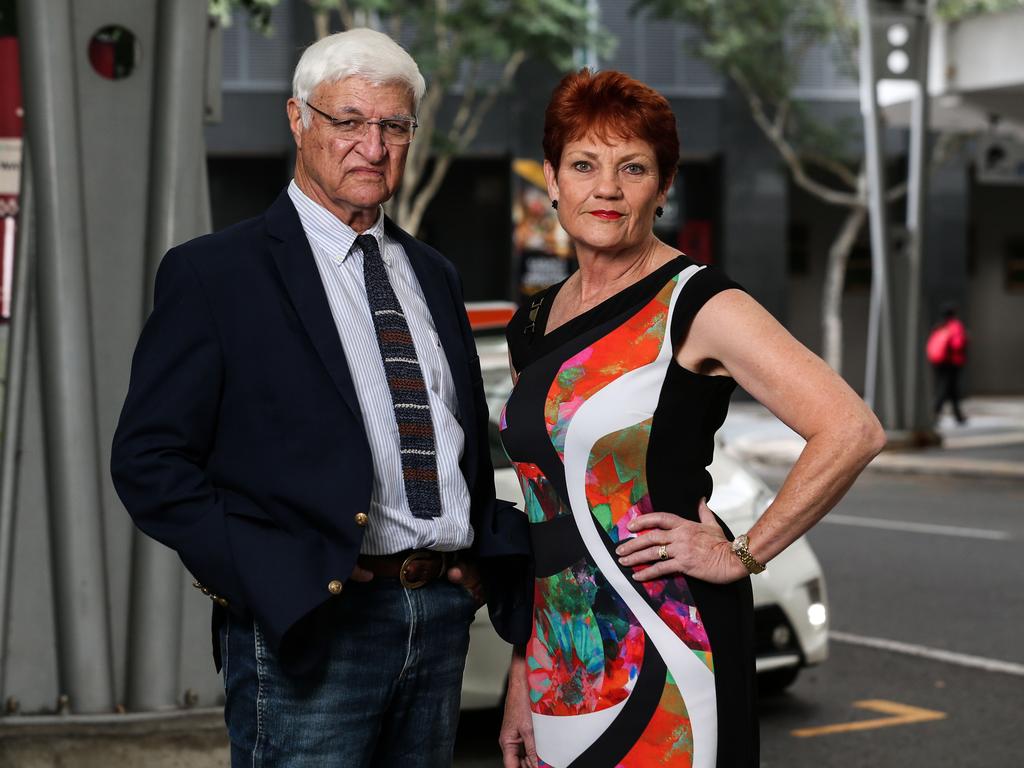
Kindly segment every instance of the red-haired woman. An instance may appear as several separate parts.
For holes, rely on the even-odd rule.
[[[758,572],[833,507],[885,441],[875,416],[841,378],[787,333],[755,300],[715,269],[694,264],[651,231],[676,174],[679,150],[675,119],[666,99],[622,73],[583,70],[561,80],[547,109],[543,144],[548,191],[562,225],[574,243],[580,270],[526,302],[508,328],[510,355],[516,385],[500,417],[502,440],[522,482],[535,552],[534,624],[530,643],[513,654],[501,738],[504,766],[676,766],[745,768],[759,765],[750,573]],[[714,434],[725,418],[729,397],[738,383],[808,441],[772,505],[749,531],[729,532],[708,507]]]

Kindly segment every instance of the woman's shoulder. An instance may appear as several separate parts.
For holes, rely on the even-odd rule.
[[[672,313],[671,328],[673,339],[678,340],[685,334],[697,313],[710,299],[724,291],[732,289],[745,290],[739,283],[731,279],[724,270],[715,265],[701,265],[681,255],[686,264],[680,270],[680,274],[687,274],[685,282],[681,289]]]

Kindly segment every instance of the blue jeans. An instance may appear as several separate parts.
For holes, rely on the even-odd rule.
[[[378,579],[365,584],[348,582],[342,594],[333,599],[329,658],[322,669],[305,679],[286,676],[269,647],[257,622],[231,617],[220,632],[226,697],[225,716],[231,743],[231,766],[237,768],[450,768],[459,710],[462,677],[469,640],[469,627],[476,609],[474,598],[462,587],[441,578],[417,590],[404,589],[397,580]]]

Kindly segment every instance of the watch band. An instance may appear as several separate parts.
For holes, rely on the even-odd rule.
[[[755,559],[749,551],[749,537],[745,534],[741,534],[735,538],[731,545],[732,552],[736,555],[751,574],[757,574],[766,570],[766,565]]]

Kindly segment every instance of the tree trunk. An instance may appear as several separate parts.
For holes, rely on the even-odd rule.
[[[824,360],[835,370],[841,374],[843,352],[842,345],[842,300],[845,282],[845,276],[851,250],[866,219],[867,210],[864,205],[850,208],[844,223],[829,250],[823,289],[822,306],[823,353]]]

